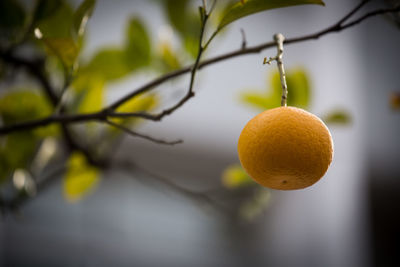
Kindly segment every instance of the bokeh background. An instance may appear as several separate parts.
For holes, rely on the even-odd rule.
[[[276,70],[275,66],[261,65],[264,56],[274,56],[275,49],[227,60],[200,70],[195,83],[196,96],[175,113],[160,122],[143,122],[136,127],[139,131],[168,139],[182,138],[185,143],[173,146],[163,146],[126,135],[115,157],[134,161],[142,169],[129,171],[115,169],[104,172],[97,188],[72,204],[64,198],[62,178],[23,205],[19,213],[2,215],[0,222],[0,266],[339,266],[398,266],[400,243],[398,209],[400,186],[400,112],[390,105],[390,95],[399,91],[400,47],[399,29],[385,17],[375,17],[344,31],[327,35],[319,39],[285,46],[284,61],[287,69],[301,69],[307,73],[311,92],[309,110],[322,117],[334,110],[343,110],[349,118],[349,122],[329,124],[335,147],[334,160],[326,175],[316,184],[307,189],[287,192],[268,190],[262,201],[263,209],[250,218],[228,216],[219,210],[160,182],[159,176],[193,192],[212,192],[224,187],[220,179],[225,169],[238,162],[236,151],[237,139],[245,123],[261,110],[240,100],[243,92],[251,90],[261,92],[270,90],[270,78]],[[244,30],[248,46],[270,41],[276,32],[293,37],[315,32],[334,23],[359,2],[326,0],[326,6],[300,6],[267,11],[244,18],[230,25],[211,45],[204,58],[238,49],[243,41],[240,29]],[[154,43],[168,40],[179,54],[179,36],[170,25],[160,1],[113,1],[99,0],[89,22],[82,59],[87,59],[104,46],[118,46],[123,42],[126,24],[130,16],[139,16],[145,24]],[[153,72],[144,71],[107,84],[107,103],[158,76]],[[189,79],[187,75],[158,87],[157,92],[161,100],[160,107],[168,107],[184,94]],[[234,208],[238,199],[228,194],[228,200],[215,197],[215,201],[228,208]],[[360,14],[384,5],[377,1],[369,4]],[[201,2],[193,1],[193,10]]]

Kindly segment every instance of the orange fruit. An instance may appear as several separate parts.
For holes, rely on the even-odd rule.
[[[325,124],[316,116],[304,110],[293,107],[279,107],[262,112],[249,121],[241,132],[238,143],[238,153],[241,164],[248,174],[257,182],[262,185],[273,189],[286,190],[302,189],[312,185],[318,181],[326,172],[333,158],[333,143],[331,135]]]

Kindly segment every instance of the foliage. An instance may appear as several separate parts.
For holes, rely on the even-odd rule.
[[[100,171],[99,169],[87,163],[85,156],[79,153],[75,152],[70,157],[67,164],[67,170],[64,179],[63,188],[64,186],[64,194],[67,200],[71,202],[76,202],[93,189],[97,185],[99,181]]]
[[[105,96],[110,85],[130,76],[145,72],[159,73],[176,70],[192,61],[197,56],[200,27],[198,11],[190,0],[166,0],[162,2],[163,10],[168,21],[173,30],[172,36],[158,40],[153,40],[145,20],[139,16],[132,16],[126,23],[124,39],[120,45],[104,47],[89,57],[81,57],[88,21],[95,10],[96,0],[82,0],[75,9],[67,0],[36,0],[31,9],[26,8],[17,0],[2,0],[0,4],[0,52],[17,50],[21,47],[29,48],[35,58],[44,56],[44,65],[48,66],[50,62],[57,61],[63,69],[49,68],[38,81],[47,77],[50,83],[64,83],[53,91],[57,99],[53,99],[45,89],[40,93],[35,89],[27,88],[21,89],[9,88],[0,98],[0,112],[1,124],[5,126],[64,112],[84,114],[100,110],[106,106]],[[90,145],[106,136],[111,138],[105,141],[113,145],[112,141],[121,137],[121,131],[109,127],[97,128],[89,134],[85,127],[74,128],[66,135],[65,127],[49,126],[29,131],[12,134],[0,138],[0,181],[7,182],[17,168],[29,173],[38,152],[38,148],[45,138],[50,137],[68,144],[68,138],[90,139]],[[100,171],[85,153],[67,151],[66,163],[67,169],[64,178],[64,194],[67,200],[74,201],[81,199],[99,182]],[[216,33],[229,24],[245,16],[270,9],[302,4],[324,4],[318,0],[293,0],[271,1],[249,0],[230,4],[222,10],[217,10],[220,14],[220,18],[213,27]],[[291,104],[307,107],[309,103],[309,87],[306,75],[299,70],[287,75],[289,86],[293,87]],[[128,101],[116,109],[116,112],[138,112],[149,111],[157,107],[163,101],[157,94],[142,94]],[[261,108],[272,107],[279,93],[276,74],[272,78],[272,95],[247,92],[242,97],[246,102]],[[224,184],[231,189],[252,186],[252,181],[237,165],[225,171]],[[131,118],[114,118],[109,120],[130,128],[135,128],[140,120]],[[0,74],[7,67],[5,62],[0,62]],[[264,198],[254,197],[257,204]],[[95,154],[99,152],[97,147],[91,147]],[[178,42],[174,42],[173,36],[178,36]],[[37,66],[41,68],[40,61]]]
[[[306,4],[315,4],[324,5],[323,1],[319,0],[271,0],[267,1],[263,0],[243,0],[234,4],[229,8],[226,11],[218,25],[218,30],[219,30],[231,23],[243,17],[263,11],[273,9],[291,6]]]

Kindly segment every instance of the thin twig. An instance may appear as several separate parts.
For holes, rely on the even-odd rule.
[[[139,170],[143,172],[164,185],[165,186],[173,190],[183,196],[188,198],[193,201],[193,200],[199,203],[203,203],[226,215],[232,215],[233,213],[229,209],[213,199],[206,192],[194,191],[184,187],[174,182],[167,178],[153,172],[142,166],[137,165],[136,163],[132,163],[128,161],[117,161],[112,164],[111,167],[115,167],[119,169],[125,170],[131,172],[129,171],[135,170],[135,171]],[[148,181],[147,179],[144,181]]]
[[[169,145],[173,145],[181,143],[183,143],[183,140],[167,141],[159,139],[157,139],[148,135],[142,134],[132,130],[124,126],[113,122],[113,121],[106,119],[105,122],[111,126],[112,126],[121,130],[133,136],[142,138],[158,144]]]
[[[241,47],[243,51],[246,47],[247,45],[247,44],[245,32],[242,27],[240,30],[242,38],[242,42]]]
[[[156,121],[160,120],[165,116],[171,113],[180,107],[190,98],[195,95],[190,89],[185,97],[174,106],[163,111],[162,113],[153,115],[144,112],[124,113],[119,113],[112,111],[121,105],[140,94],[153,90],[156,86],[174,78],[197,69],[222,61],[232,58],[249,54],[259,53],[264,50],[275,46],[275,42],[268,42],[266,43],[244,49],[240,49],[200,62],[196,61],[194,65],[186,67],[176,71],[163,75],[131,92],[131,93],[121,98],[109,106],[98,112],[85,114],[65,114],[54,116],[54,115],[41,119],[29,121],[7,126],[0,127],[0,135],[2,135],[17,131],[33,129],[37,127],[46,126],[53,123],[74,123],[98,120],[103,120],[107,117],[138,117]],[[329,27],[309,35],[285,39],[285,45],[318,39],[323,36],[335,32],[339,32],[360,23],[368,18],[383,14],[392,13],[400,11],[400,5],[393,8],[380,9],[367,13],[359,18],[344,24],[340,24],[336,23]],[[348,14],[355,13],[355,8],[350,12],[337,22],[341,22],[344,18],[348,19]],[[203,48],[206,48],[206,44]]]

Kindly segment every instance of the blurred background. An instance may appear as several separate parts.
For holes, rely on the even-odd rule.
[[[277,54],[274,48],[258,54],[240,56],[211,65],[198,71],[194,89],[197,95],[175,112],[160,122],[142,121],[128,122],[137,131],[168,140],[183,139],[182,145],[166,146],[126,135],[111,143],[114,159],[134,164],[100,171],[86,166],[78,154],[56,156],[61,146],[56,135],[46,134],[36,146],[36,158],[41,149],[55,156],[47,160],[43,175],[50,173],[55,165],[70,168],[65,172],[57,173],[51,183],[39,192],[34,185],[42,176],[22,165],[3,177],[0,191],[3,200],[12,199],[19,184],[29,196],[18,209],[3,209],[0,221],[0,266],[341,266],[399,266],[400,233],[399,229],[400,157],[400,122],[399,98],[400,40],[399,29],[390,17],[377,16],[339,33],[328,34],[319,39],[285,46],[284,61],[288,74],[289,105],[300,106],[321,117],[327,124],[333,136],[335,152],[333,161],[326,175],[316,184],[303,190],[281,191],[264,189],[251,182],[239,165],[236,148],[239,135],[246,122],[264,109],[279,105],[276,66],[262,65],[263,57]],[[74,95],[65,98],[80,99],[78,108],[67,100],[66,105],[71,111],[90,112],[106,105],[162,74],[191,64],[194,60],[196,40],[192,33],[198,31],[197,8],[201,1],[189,1],[186,8],[182,8],[184,1],[114,1],[98,0],[88,23],[80,56],[82,70],[72,84]],[[210,58],[242,47],[244,31],[247,47],[270,41],[275,33],[280,32],[289,38],[309,34],[332,25],[357,5],[359,1],[325,0],[326,6],[306,5],[266,11],[243,18],[231,24],[213,40],[203,58]],[[186,92],[189,81],[189,74],[159,85],[154,92],[143,96],[132,105],[134,110],[147,109],[156,112],[177,102]],[[29,96],[8,97],[12,88],[39,88],[27,75],[7,70],[2,62],[2,78],[0,86],[2,124],[6,124],[7,106]],[[144,64],[123,69],[115,59],[121,56],[118,51],[126,44],[130,27],[142,34],[135,38],[141,53],[133,55]],[[73,127],[83,143],[102,140],[102,132],[109,131],[112,138],[122,133],[93,123]],[[45,67],[56,72],[51,82],[62,86],[63,76],[59,60],[52,58]],[[19,157],[5,150],[7,140],[2,139],[2,167],[5,171],[7,159]],[[371,1],[358,14],[388,6],[379,1]],[[27,11],[35,6],[29,0],[20,3]],[[21,54],[29,56],[37,51],[23,47]],[[223,10],[222,4],[215,11],[215,21]],[[75,10],[82,1],[71,1],[71,7]],[[28,161],[32,168],[40,164],[33,158]],[[22,153],[28,153],[18,146],[11,149]],[[212,16],[209,28],[216,27]]]

